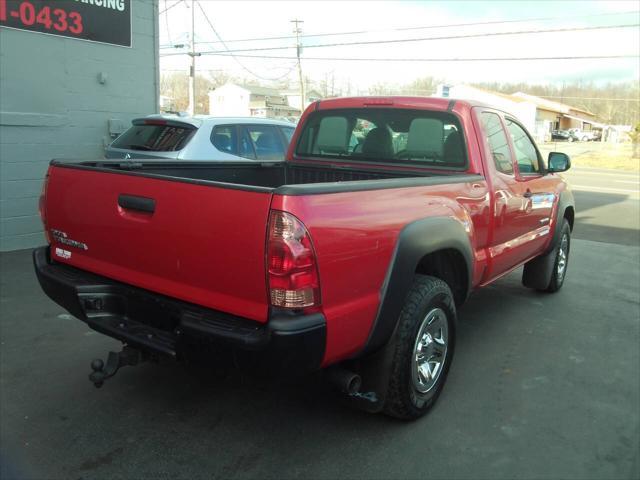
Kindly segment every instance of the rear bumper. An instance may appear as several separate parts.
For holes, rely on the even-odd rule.
[[[264,324],[198,306],[115,281],[72,267],[52,261],[49,254],[49,246],[34,249],[33,258],[36,274],[43,291],[54,301],[97,331],[143,350],[176,358],[184,357],[194,345],[216,348],[225,346],[258,358],[261,366],[265,366],[270,372],[282,374],[302,374],[319,368],[324,354],[326,338],[325,318],[322,314],[298,315],[287,312],[272,312],[268,322]]]

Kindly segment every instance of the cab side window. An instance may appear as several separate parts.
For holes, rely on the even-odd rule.
[[[503,128],[498,115],[490,112],[483,112],[480,117],[483,129],[492,154],[496,169],[500,172],[510,175],[514,174],[513,161],[506,134]]]
[[[541,171],[540,164],[540,159],[536,149],[532,141],[522,127],[510,119],[504,119],[512,139],[519,171],[522,174],[537,174]]]

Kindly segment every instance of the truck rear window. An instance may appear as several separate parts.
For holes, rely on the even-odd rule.
[[[170,125],[146,124],[134,125],[117,138],[110,146],[114,148],[145,151],[163,152],[176,151],[181,150],[195,132],[196,128],[189,125],[180,126]]]
[[[460,123],[454,115],[447,112],[437,112],[401,109],[375,108],[364,108],[314,112],[306,122],[296,149],[296,155],[302,157],[327,158],[395,164],[419,164],[431,167],[453,169],[465,169],[467,164],[463,135]]]

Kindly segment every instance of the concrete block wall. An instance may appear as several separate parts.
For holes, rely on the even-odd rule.
[[[132,118],[157,113],[159,100],[158,33],[158,0],[132,0],[132,48],[127,48],[4,28],[0,28],[0,251],[30,248],[45,243],[38,212],[38,202],[43,178],[51,158],[95,159],[103,156],[105,145],[111,141],[109,126],[121,122],[128,126]]]

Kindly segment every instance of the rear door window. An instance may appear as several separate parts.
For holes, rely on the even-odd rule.
[[[239,156],[246,158],[252,159],[256,159],[255,151],[251,137],[249,133],[246,129],[242,128],[241,127],[239,151]]]
[[[240,127],[247,134],[243,134],[241,138],[241,151],[246,153],[241,156],[247,156],[247,158],[256,158],[259,160],[283,160],[285,155],[284,150],[284,146],[276,127],[268,125],[248,125]],[[256,156],[250,156],[250,149],[247,141],[249,140]]]
[[[286,145],[288,148],[288,146],[291,141],[295,128],[291,127],[279,127],[282,132],[284,137],[286,141]]]
[[[225,126],[218,126],[214,127],[211,137],[211,141],[215,148],[220,151],[228,154],[237,155],[238,153],[237,130],[235,126],[231,125],[227,125]]]
[[[536,148],[526,132],[522,127],[510,119],[506,119],[505,122],[510,133],[513,143],[518,165],[518,169],[521,174],[539,174],[541,169],[541,161]]]
[[[189,125],[180,126],[160,124],[142,124],[140,125],[134,125],[117,138],[110,146],[114,148],[144,151],[165,152],[178,151],[185,147],[197,129]]]
[[[494,163],[497,170],[505,174],[512,175],[514,172],[512,156],[510,151],[506,134],[501,123],[500,118],[497,114],[489,112],[483,112],[480,117],[483,129],[492,154]]]

